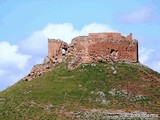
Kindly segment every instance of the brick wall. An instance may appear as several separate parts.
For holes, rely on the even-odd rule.
[[[96,62],[100,60],[98,59],[106,60],[104,59],[109,58],[115,61],[125,62],[134,63],[138,62],[138,41],[132,39],[132,34],[130,33],[127,37],[123,36],[119,33],[91,33],[87,36],[81,36],[73,38],[71,44],[69,45],[68,46],[65,42],[66,50],[66,56],[69,54],[74,56],[74,61],[78,63],[80,62],[83,63]],[[59,40],[50,40],[52,39],[48,40],[48,55],[51,59],[53,56],[57,56],[61,57],[62,55],[62,49],[64,46],[64,42]],[[77,62],[76,60],[77,58]]]

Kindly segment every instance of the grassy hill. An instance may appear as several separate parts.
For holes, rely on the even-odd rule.
[[[5,90],[0,93],[0,120],[52,120],[56,119],[60,120],[75,119],[108,119],[117,115],[121,114],[125,115],[131,113],[143,114],[141,112],[146,112],[149,114],[156,114],[160,116],[160,73],[155,72],[148,68],[141,65],[137,65],[121,63],[117,63],[110,65],[103,63],[82,64],[80,67],[74,70],[70,70],[66,69],[66,63],[62,63],[54,67],[52,71],[46,73],[42,76],[36,79],[26,82],[22,80]]]

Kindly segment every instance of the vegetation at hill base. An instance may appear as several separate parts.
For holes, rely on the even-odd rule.
[[[97,63],[83,64],[76,69],[72,70],[67,70],[67,63],[60,63],[51,71],[46,73],[42,76],[28,82],[21,80],[14,85],[1,92],[0,93],[0,120],[59,120],[82,119],[100,119],[104,120],[120,118],[118,119],[127,119],[126,115],[135,115],[132,119],[143,119],[136,115],[141,114],[149,114],[152,119],[158,119],[157,116],[160,116],[160,74],[142,65],[121,63],[109,64],[101,63]]]

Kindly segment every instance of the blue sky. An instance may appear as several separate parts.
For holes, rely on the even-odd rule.
[[[41,63],[43,59],[47,54],[47,38],[60,38],[65,41],[70,42],[72,37],[79,35],[86,35],[90,32],[110,32],[115,31],[120,32],[124,35],[128,35],[131,31],[133,34],[133,38],[138,39],[139,43],[139,48],[140,62],[146,65],[159,72],[160,72],[160,54],[159,56],[160,48],[160,1],[158,0],[91,0],[20,0],[0,0],[0,66],[0,90],[6,89],[4,88],[15,83],[29,72],[34,64]]]

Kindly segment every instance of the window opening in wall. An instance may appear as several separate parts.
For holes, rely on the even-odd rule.
[[[110,54],[112,54],[110,55],[114,57],[118,56],[118,50],[111,49]]]
[[[65,51],[66,53],[65,49],[62,49],[62,55],[65,55]]]
[[[62,48],[62,55],[65,55],[67,50],[67,48]]]
[[[110,52],[111,54],[116,50],[113,49],[112,48]]]

